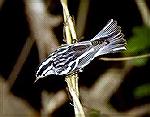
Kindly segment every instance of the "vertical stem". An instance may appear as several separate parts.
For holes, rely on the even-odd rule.
[[[85,29],[87,16],[88,15],[88,11],[90,2],[90,0],[80,0],[79,6],[78,10],[79,8],[77,15],[77,20],[76,23],[77,21],[76,27],[77,31],[77,35],[80,39],[81,35],[82,37]]]
[[[67,22],[70,32],[70,33],[72,37],[72,39],[77,39],[76,32],[75,31],[74,24],[70,15],[69,12],[67,5],[67,0],[61,0],[61,3],[63,7],[64,20],[66,24]],[[70,44],[70,43],[69,42],[69,44]]]
[[[145,25],[150,27],[150,12],[146,4],[145,0],[135,0],[136,3],[141,14],[141,16]]]
[[[78,74],[76,73],[68,75],[67,75],[65,79],[65,80],[67,83],[68,88],[73,100],[75,115],[77,117],[85,117],[85,115],[81,104],[79,100],[79,96],[78,81]],[[67,5],[67,0],[61,0],[61,2],[63,9],[64,20],[65,24],[64,29],[65,27],[66,38],[67,44],[69,44],[73,43],[73,39],[77,39],[77,38],[73,22],[71,17],[69,13],[69,11]]]

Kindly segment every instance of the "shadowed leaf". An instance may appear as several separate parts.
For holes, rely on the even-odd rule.
[[[127,51],[124,53],[127,54],[128,56],[133,55],[138,55],[143,53],[147,53],[149,52],[150,44],[150,28],[145,26],[137,26],[139,27],[135,27],[133,30],[133,35],[129,40],[127,46]],[[141,66],[145,65],[148,59],[149,58],[143,58],[141,59],[136,59],[133,61],[133,65],[137,66]]]
[[[136,88],[135,88],[134,92],[134,96],[137,98],[142,98],[143,97],[150,96],[150,84],[144,84],[140,86]]]

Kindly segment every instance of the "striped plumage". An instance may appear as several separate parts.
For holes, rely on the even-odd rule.
[[[123,50],[125,50],[126,41],[123,37],[125,36],[121,33],[121,27],[119,26],[117,26],[117,22],[112,19],[111,19],[103,29],[92,39],[88,41],[84,41],[73,44],[67,45],[62,46],[48,56],[48,58],[43,61],[39,66],[36,74],[37,80],[51,74],[60,75],[66,75],[73,72],[81,72],[83,68],[91,62],[94,58],[104,54],[117,52]]]

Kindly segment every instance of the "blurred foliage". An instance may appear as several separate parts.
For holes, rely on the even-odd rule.
[[[150,83],[148,84],[144,84],[139,86],[135,88],[134,93],[134,95],[136,98],[140,98],[150,96]]]
[[[148,58],[140,58],[138,59],[134,59],[132,62],[133,65],[138,66],[142,66],[146,64],[148,60]]]
[[[145,26],[137,26],[139,27],[134,27],[133,30],[133,35],[129,40],[127,46],[127,50],[125,54],[129,55],[127,56],[136,55],[141,55],[141,53],[146,53],[150,52],[148,51],[150,47],[150,28]],[[140,66],[145,65],[148,59],[149,58],[139,58],[141,59],[137,59],[133,60],[133,65],[138,66]]]
[[[88,114],[88,117],[101,117],[101,114],[99,110],[92,109]]]

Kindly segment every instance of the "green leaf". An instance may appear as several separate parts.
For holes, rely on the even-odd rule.
[[[150,83],[146,84],[144,84],[140,86],[139,85],[136,89],[135,87],[134,93],[134,96],[137,98],[142,98],[143,97],[150,96]]]
[[[145,51],[149,48],[150,48],[150,28],[145,26],[141,26],[139,27],[135,27],[133,30],[133,35],[129,40],[127,46],[127,50],[128,48],[127,53],[129,54],[133,53],[136,54],[140,52]]]
[[[134,27],[133,30],[133,35],[129,40],[127,44],[127,51],[126,51],[123,53],[127,56],[137,55],[141,55],[143,53],[148,53],[148,49],[150,48],[150,28],[145,26],[137,26],[139,27]],[[139,58],[141,59],[134,59],[132,62],[133,65],[137,66],[141,66],[145,65],[148,59],[149,58],[141,58],[143,59]]]
[[[133,65],[141,67],[140,66],[146,65],[145,64],[147,63],[148,59],[149,58],[140,58],[138,59],[134,59],[132,62]]]
[[[100,111],[93,109],[88,113],[88,117],[101,117]]]

